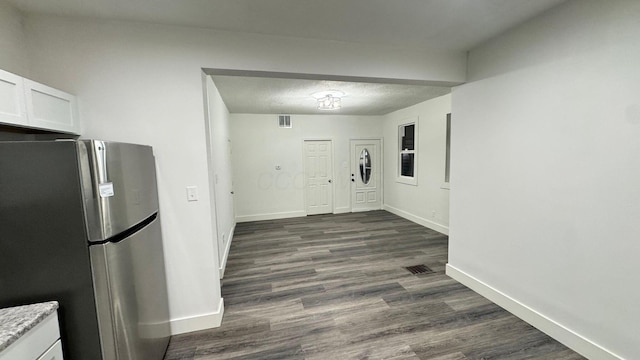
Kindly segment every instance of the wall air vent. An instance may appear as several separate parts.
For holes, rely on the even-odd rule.
[[[291,122],[291,117],[288,115],[279,115],[278,118],[278,124],[279,128],[290,128],[292,127]]]

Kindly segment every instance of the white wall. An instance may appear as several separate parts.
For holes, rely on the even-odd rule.
[[[29,15],[24,19],[31,78],[35,80],[77,95],[79,99],[83,136],[150,144],[156,152],[159,176],[159,192],[166,252],[171,314],[174,333],[216,326],[222,314],[222,303],[220,298],[218,252],[212,220],[212,197],[210,193],[206,143],[205,116],[201,68],[222,68],[250,70],[457,82],[464,80],[466,56],[462,53],[436,52],[426,49],[408,49],[326,41],[317,41],[148,24],[58,17],[43,15]],[[196,202],[187,202],[185,186],[198,186],[200,199]]]
[[[218,258],[221,278],[223,275],[235,225],[234,201],[232,193],[233,189],[233,183],[231,165],[231,150],[232,146],[229,125],[229,112],[218,90],[210,76],[206,76],[207,108],[207,120],[205,125],[207,132],[207,144],[209,168],[209,177],[210,181],[209,188],[214,200],[212,208],[212,221],[218,249]]]
[[[237,221],[248,221],[306,215],[303,186],[303,141],[321,139],[333,140],[334,174],[334,208],[336,213],[350,211],[350,139],[363,138],[381,138],[381,117],[373,116],[307,115],[291,115],[292,128],[278,128],[278,115],[231,114],[231,130],[233,141],[233,165]],[[282,170],[276,170],[275,165],[280,165]]]
[[[640,358],[639,325],[640,321],[640,260],[640,97],[640,1],[619,1],[581,0],[567,2],[555,10],[529,22],[472,51],[469,58],[469,83],[454,89],[453,100],[450,249],[449,254],[449,273],[510,306],[515,311],[593,359],[613,358],[613,354],[629,359]]]
[[[154,32],[152,27],[123,23],[88,22],[58,18],[34,17],[27,21],[30,52],[34,65],[32,71],[40,80],[78,95],[84,137],[150,144],[154,147],[158,169],[160,207],[166,259],[172,332],[177,333],[216,326],[220,323],[222,312],[219,279],[218,253],[213,230],[208,176],[202,75],[200,54],[193,51],[185,52],[183,39],[177,39],[169,32]],[[186,186],[198,186],[199,201],[187,202]]]
[[[449,227],[449,190],[443,188],[445,172],[446,138],[446,115],[451,112],[451,95],[445,95],[389,114],[384,117],[384,124],[383,128],[385,148],[384,163],[384,193],[385,209],[425,226],[443,233],[447,234]],[[418,138],[417,155],[417,185],[411,185],[397,181],[399,155],[398,157],[398,126],[417,119]]]
[[[0,1],[0,69],[8,71],[25,77],[29,77],[29,72],[27,58],[27,48],[23,25],[24,18],[20,12],[8,4]]]

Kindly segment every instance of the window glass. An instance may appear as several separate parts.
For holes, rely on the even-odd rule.
[[[362,150],[360,157],[360,174],[362,183],[366,185],[370,182],[371,176],[371,158],[370,154],[366,148]]]
[[[401,176],[412,177],[414,176],[414,154],[412,153],[402,153],[401,156]]]
[[[407,125],[403,127],[404,131],[404,136],[403,134],[401,142],[402,144],[402,150],[415,150],[414,146],[415,132],[415,124],[410,124],[412,125]]]

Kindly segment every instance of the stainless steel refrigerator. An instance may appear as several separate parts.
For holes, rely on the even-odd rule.
[[[158,205],[155,165],[152,148],[148,146],[91,140],[64,140],[60,141],[30,141],[0,142],[0,307],[5,307],[54,300],[60,303],[59,314],[64,357],[68,360],[127,360],[131,359],[158,360],[163,358],[170,335],[165,269]]]

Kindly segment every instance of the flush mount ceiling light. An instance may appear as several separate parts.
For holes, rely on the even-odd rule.
[[[317,108],[320,110],[336,110],[341,108],[341,98],[339,97],[335,97],[331,95],[326,95],[326,96],[322,98],[317,100]]]
[[[312,95],[317,101],[317,109],[322,110],[337,110],[341,108],[341,97],[345,96],[344,92],[336,90],[330,90],[328,91],[323,91],[312,94]]]

